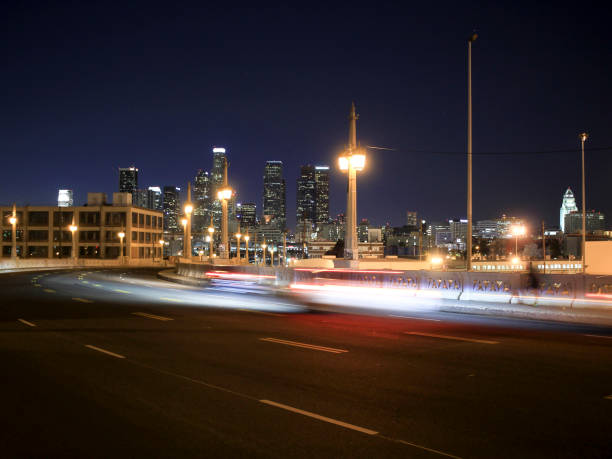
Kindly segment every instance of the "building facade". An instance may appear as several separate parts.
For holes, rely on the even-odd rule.
[[[315,166],[315,223],[317,226],[330,223],[329,210],[329,166]]]
[[[212,185],[211,178],[208,172],[200,169],[195,176],[192,189],[193,212],[192,223],[192,233],[204,233],[210,224],[210,219],[212,215]]]
[[[164,232],[174,233],[179,232],[180,224],[180,212],[181,206],[179,192],[180,192],[180,188],[173,186],[163,186],[163,204],[164,226]]]
[[[586,212],[585,217],[586,233],[593,233],[597,231],[605,231],[605,215],[599,212],[592,210]],[[582,234],[582,212],[578,211],[574,211],[565,215],[564,222],[564,234]]]
[[[132,166],[128,168],[119,168],[119,192],[124,192],[131,193],[135,192],[138,188],[138,169]]]
[[[560,225],[561,231],[565,232],[565,216],[573,212],[577,212],[578,210],[575,199],[574,194],[569,186],[563,195],[562,204],[560,210]]]
[[[315,222],[316,218],[316,189],[315,168],[311,165],[307,165],[300,168],[300,174],[297,180],[297,195],[296,218],[296,223],[300,225],[308,223],[312,226]]]
[[[160,258],[162,254],[161,240],[163,228],[163,216],[161,212],[123,204],[127,201],[118,196],[113,205],[106,204],[106,199],[100,199],[100,193],[89,193],[87,206],[68,207],[34,206],[17,207],[16,239],[16,256],[23,258],[68,258],[74,256],[73,252],[75,248],[77,258],[89,258],[112,259],[120,257],[121,240],[118,233],[126,233],[123,241],[124,255],[131,258]],[[1,257],[12,257],[12,226],[8,220],[12,213],[12,207],[0,207],[2,240]],[[73,223],[78,228],[73,232],[69,229]]]
[[[263,213],[262,222],[275,225],[282,231],[286,226],[286,185],[283,176],[283,163],[280,161],[267,161],[265,166],[263,179],[264,183],[263,198]]]

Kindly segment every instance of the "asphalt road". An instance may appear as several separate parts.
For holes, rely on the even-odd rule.
[[[4,457],[395,457],[435,458],[440,457],[612,457],[612,329],[445,313],[393,312],[393,317],[381,310],[348,313],[339,307],[317,312],[249,284],[220,282],[205,290],[159,281],[149,269],[0,274],[0,352],[1,374],[0,454]]]

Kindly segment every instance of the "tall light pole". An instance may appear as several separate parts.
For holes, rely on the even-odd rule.
[[[160,248],[160,262],[163,262],[164,253],[163,252],[165,243],[166,242],[162,239],[159,240]]]
[[[285,265],[287,264],[286,259],[287,261],[287,253],[286,236],[286,232],[284,232],[283,235],[283,264]]]
[[[262,258],[263,260],[263,265],[266,266],[266,250],[267,244],[266,246],[265,242],[261,244],[261,245],[263,252]]]
[[[352,103],[349,119],[349,129],[348,148],[345,155],[339,158],[339,168],[343,171],[347,171],[348,180],[346,217],[344,258],[348,260],[358,260],[357,218],[356,199],[356,172],[364,169],[366,156],[364,149],[357,149],[356,134],[356,121],[358,117],[355,110],[355,104]]]
[[[521,225],[516,225],[512,227],[512,232],[515,236],[515,256],[518,256],[518,237],[524,235],[525,233],[525,227]]]
[[[188,219],[186,218],[181,218],[181,223],[183,227],[183,232],[184,236],[183,243],[183,257],[187,257],[187,246],[186,239],[187,231]]]
[[[15,261],[17,257],[16,248],[16,228],[17,222],[16,205],[14,202],[13,206],[12,215],[9,219],[9,221],[12,227],[12,231],[11,240],[12,241],[11,258]]]
[[[467,223],[466,266],[467,271],[470,271],[472,267],[472,69],[472,59],[471,55],[472,51],[472,43],[477,39],[478,35],[474,32],[468,39],[468,143],[467,147],[468,165],[467,219]]]
[[[123,265],[124,259],[123,253],[124,241],[125,233],[122,231],[118,233],[118,235],[120,239],[120,260]]]
[[[581,243],[582,261],[582,270],[584,274],[586,271],[586,202],[585,179],[585,159],[584,148],[585,142],[589,136],[584,132],[580,134],[581,145],[582,159],[582,239]]]
[[[250,237],[248,233],[244,236],[245,244],[245,253],[246,263],[248,264],[250,260],[249,259],[249,250],[248,245]]]
[[[235,234],[235,235],[237,242],[237,261],[239,264],[241,259],[240,246],[240,240],[242,236],[239,232]]]
[[[228,259],[230,250],[228,232],[228,202],[231,198],[233,193],[232,189],[228,185],[228,166],[227,159],[224,158],[223,188],[217,192],[217,198],[221,201],[222,205],[221,237],[221,258]]]
[[[76,233],[78,229],[79,228],[75,225],[74,218],[73,216],[72,223],[69,227],[70,232],[71,230],[72,248],[72,257],[75,263],[77,260],[78,255],[77,252],[77,240],[76,242],[77,237]]]
[[[209,243],[209,259],[210,263],[212,263],[213,255],[212,246],[213,248],[213,234],[215,230],[213,226],[212,225],[212,215],[211,217],[211,226],[209,226],[207,232],[208,230],[209,235],[207,236],[207,240]]]
[[[191,217],[193,210],[193,206],[191,202],[191,185],[188,181],[188,190],[187,201],[184,208],[184,214],[185,212],[187,222],[184,226],[185,230],[184,233],[184,257],[191,259],[192,255],[191,250]]]

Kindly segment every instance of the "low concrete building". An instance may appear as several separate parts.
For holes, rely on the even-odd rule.
[[[68,258],[73,256],[73,247],[76,247],[77,258],[90,258],[111,259],[119,257],[121,244],[119,233],[123,232],[125,236],[123,241],[124,255],[128,258],[143,259],[162,258],[162,247],[159,242],[163,235],[163,212],[132,206],[129,193],[113,193],[113,204],[106,203],[106,195],[102,193],[89,193],[87,205],[67,207],[45,206],[25,206],[16,208],[16,253],[19,258]],[[12,257],[12,226],[9,220],[13,213],[13,206],[0,206],[0,257]],[[74,240],[70,227],[73,223],[77,228],[74,232]]]

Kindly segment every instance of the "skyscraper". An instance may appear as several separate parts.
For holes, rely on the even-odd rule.
[[[180,199],[179,194],[180,188],[173,186],[164,186],[163,191],[163,213],[164,217],[163,221],[164,227],[164,231],[169,232],[178,232],[179,228],[180,204]]]
[[[212,211],[212,192],[211,188],[212,186],[209,173],[200,169],[195,176],[192,194],[194,206],[192,224],[192,231],[195,233],[204,232],[210,223],[210,218]]]
[[[418,216],[416,211],[407,211],[406,214],[406,226],[417,227],[418,225]]]
[[[282,176],[283,169],[283,165],[281,161],[267,161],[265,166],[264,173],[263,212],[263,220],[275,224],[280,230],[284,230],[286,225],[286,183]]]
[[[210,182],[211,210],[213,217],[213,221],[214,227],[218,230],[220,229],[222,216],[222,205],[221,201],[217,199],[217,192],[223,187],[224,179],[224,170],[227,159],[226,153],[226,149],[222,147],[213,147],[213,162],[210,177]],[[232,203],[228,203],[228,212],[232,207]],[[230,222],[233,220],[229,217]]]
[[[315,168],[310,165],[300,167],[300,174],[297,181],[297,197],[296,220],[298,224],[309,222],[312,225],[316,219],[316,189]]]
[[[239,203],[236,205],[236,209],[237,216],[240,222],[241,231],[253,230],[256,226],[257,222],[256,213],[256,204],[252,203]]]
[[[565,216],[572,212],[578,211],[574,195],[570,187],[568,187],[563,196],[562,203],[560,210],[560,227],[563,232],[565,232]]]
[[[131,193],[135,192],[138,188],[138,169],[132,166],[128,168],[119,168],[119,192],[126,192]]]
[[[147,208],[154,210],[163,210],[162,203],[163,202],[161,189],[157,186],[149,186],[147,190]]]
[[[594,210],[590,210],[585,213],[585,227],[587,233],[592,233],[596,231],[601,231],[605,230],[605,215]],[[564,232],[567,234],[581,234],[582,230],[582,212],[577,210],[565,215],[564,228]]]
[[[58,193],[58,207],[69,207],[73,206],[73,191],[71,190],[60,189]]]
[[[330,222],[329,215],[329,166],[315,166],[315,181],[316,185],[315,190],[315,223],[318,225],[326,224]]]

